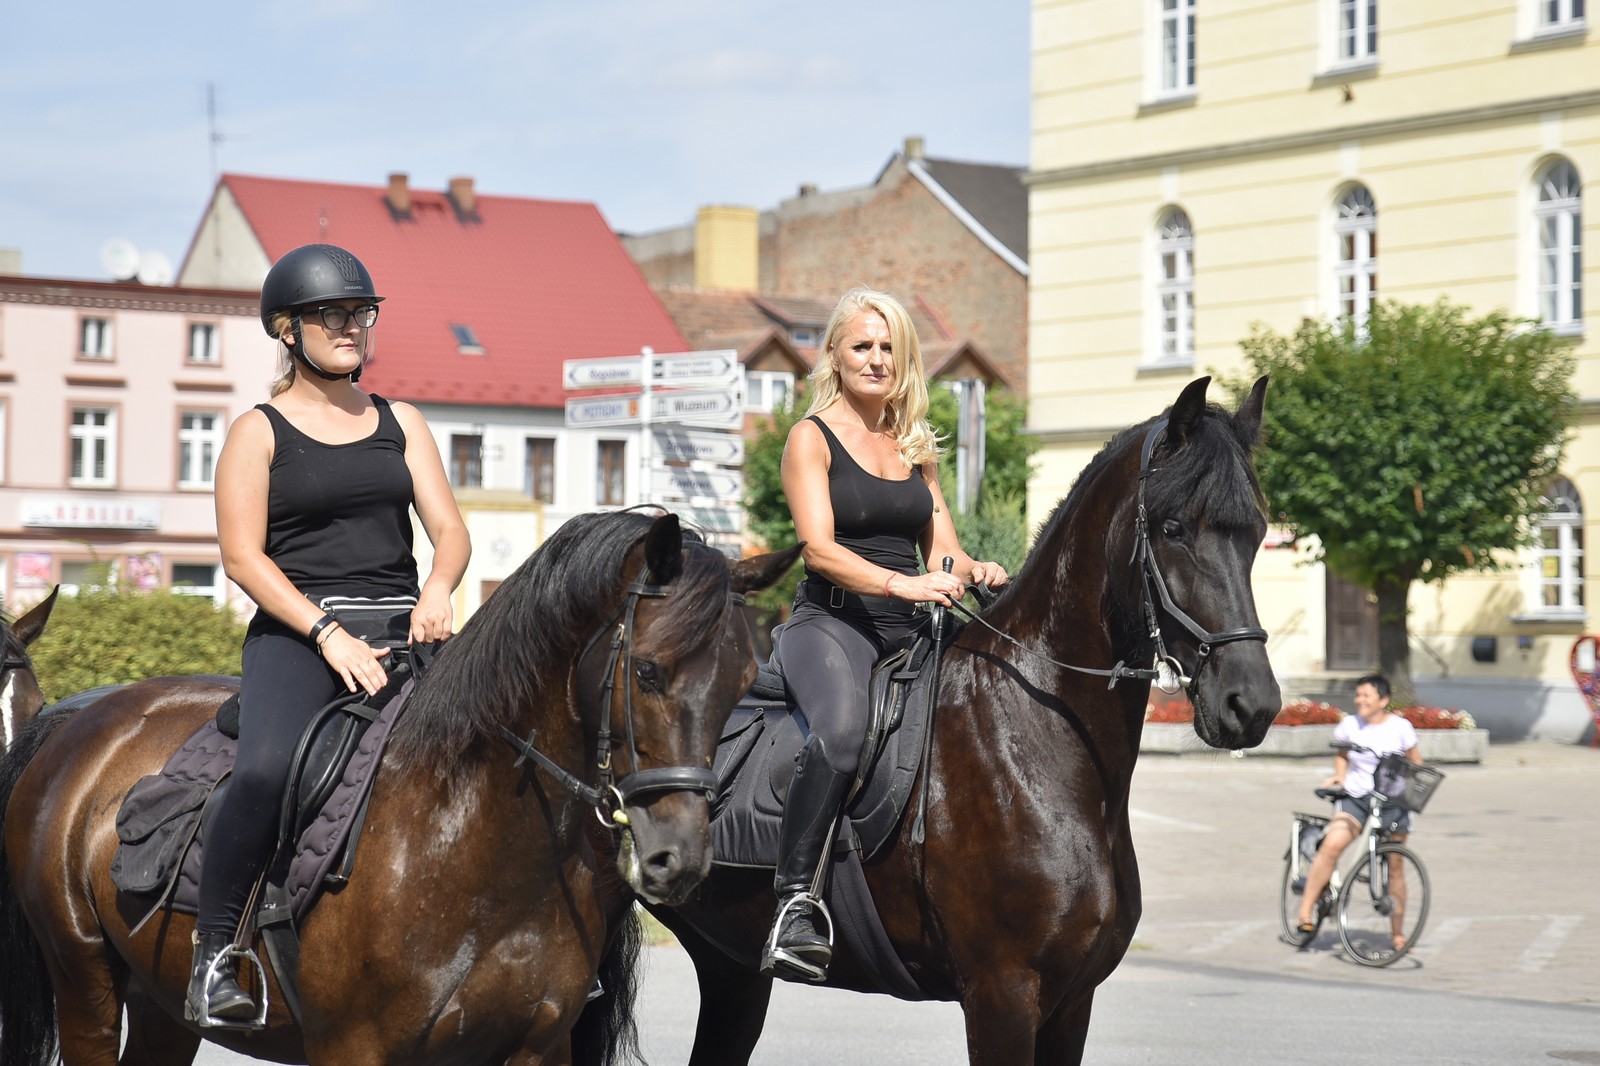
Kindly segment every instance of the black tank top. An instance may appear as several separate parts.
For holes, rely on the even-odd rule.
[[[877,477],[861,468],[819,416],[809,418],[821,429],[831,453],[828,481],[834,521],[834,541],[872,563],[911,576],[918,572],[918,540],[933,516],[932,494],[924,481],[920,466],[906,479],[894,480]],[[808,570],[808,576],[826,581],[824,577]]]
[[[386,400],[373,395],[379,425],[372,435],[349,444],[331,445],[315,440],[297,429],[270,404],[259,404],[274,429],[275,451],[269,470],[268,522],[266,553],[296,587],[314,601],[329,595],[383,597],[419,594],[410,512],[413,501],[413,482],[405,460],[405,435]]]

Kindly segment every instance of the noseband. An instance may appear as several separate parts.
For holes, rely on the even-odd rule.
[[[1134,551],[1130,561],[1140,569],[1141,611],[1156,649],[1155,667],[1147,669],[1133,668],[1120,661],[1110,669],[1089,668],[1062,662],[1028,647],[959,604],[954,607],[971,620],[979,623],[1025,653],[1070,671],[1109,678],[1108,689],[1125,679],[1152,681],[1165,692],[1174,693],[1181,687],[1187,689],[1191,697],[1202,669],[1215,647],[1243,640],[1267,641],[1267,630],[1257,626],[1238,627],[1217,632],[1208,631],[1174,603],[1150,544],[1144,486],[1151,471],[1150,463],[1157,435],[1169,424],[1164,418],[1149,429],[1142,444],[1138,480]],[[1193,635],[1198,643],[1198,655],[1193,676],[1184,675],[1181,664],[1167,651],[1156,611],[1157,601],[1165,612]]]
[[[1133,560],[1141,568],[1141,601],[1150,636],[1155,643],[1159,687],[1170,693],[1176,691],[1179,684],[1192,689],[1214,647],[1244,640],[1266,641],[1269,633],[1259,626],[1238,627],[1217,632],[1207,631],[1173,602],[1159,565],[1150,547],[1145,492],[1156,435],[1167,427],[1167,421],[1163,419],[1154,425],[1145,436],[1141,451]],[[1199,642],[1193,677],[1185,677],[1177,661],[1167,651],[1157,618],[1151,593],[1152,587],[1163,609]]]
[[[520,755],[513,767],[520,767],[530,759],[559,780],[567,788],[594,808],[602,824],[617,831],[629,824],[624,807],[639,796],[657,792],[700,791],[710,800],[715,797],[716,777],[709,768],[678,766],[641,769],[634,734],[633,707],[633,642],[636,608],[642,597],[663,598],[670,594],[667,586],[631,581],[622,607],[586,642],[577,660],[578,667],[609,630],[611,637],[601,690],[601,715],[596,750],[597,786],[588,786],[535,748],[536,728],[524,740],[501,725],[501,733]],[[624,733],[632,771],[619,778],[614,777],[612,758],[612,718],[616,695],[616,679],[619,660],[628,679],[622,687]]]

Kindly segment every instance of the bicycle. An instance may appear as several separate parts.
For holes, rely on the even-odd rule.
[[[1300,948],[1314,940],[1326,916],[1336,912],[1340,939],[1347,953],[1360,964],[1373,967],[1389,966],[1410,952],[1424,928],[1431,898],[1427,870],[1414,852],[1389,838],[1399,827],[1382,816],[1386,805],[1419,814],[1445,775],[1436,769],[1411,762],[1400,755],[1392,754],[1380,756],[1373,789],[1367,796],[1368,816],[1353,844],[1362,844],[1360,857],[1341,873],[1336,862],[1330,881],[1313,911],[1313,931],[1308,935],[1300,931],[1298,913],[1308,870],[1330,821],[1329,817],[1294,811],[1281,892],[1281,921],[1286,941]],[[1348,795],[1341,788],[1317,788],[1316,796],[1333,802]],[[1378,754],[1357,745],[1337,744],[1335,748]]]

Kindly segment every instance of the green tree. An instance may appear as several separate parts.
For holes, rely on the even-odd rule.
[[[1472,318],[1465,308],[1442,301],[1430,306],[1387,303],[1375,306],[1361,332],[1347,322],[1307,321],[1291,336],[1258,327],[1242,345],[1250,371],[1224,382],[1237,399],[1261,373],[1273,376],[1265,416],[1266,444],[1255,460],[1275,518],[1299,538],[1315,538],[1314,556],[1335,574],[1374,593],[1378,601],[1379,668],[1396,688],[1396,706],[1413,701],[1406,599],[1413,581],[1442,582],[1459,573],[1508,567],[1512,551],[1532,542],[1543,507],[1541,495],[1556,472],[1577,398],[1570,383],[1575,361],[1560,338],[1500,312]]]
[[[970,513],[953,515],[963,548],[974,557],[994,559],[1014,574],[1026,553],[1027,539],[1024,499],[1031,458],[1038,441],[1022,432],[1027,411],[1023,402],[1002,391],[986,391],[985,473],[977,507]],[[793,521],[781,486],[781,457],[790,428],[803,416],[809,400],[797,393],[789,406],[778,409],[747,446],[745,465],[745,504],[751,529],[766,547],[776,550],[796,543]],[[930,390],[929,422],[944,439],[946,453],[941,459],[941,483],[954,505],[957,402],[948,390],[935,385]],[[754,602],[774,614],[790,604],[803,568],[797,566],[782,585],[755,595]]]
[[[204,597],[163,590],[143,592],[102,580],[73,596],[62,595],[53,610],[47,629],[30,650],[41,686],[50,697],[59,698],[96,686],[158,676],[209,673],[238,675],[245,628],[229,610]]]

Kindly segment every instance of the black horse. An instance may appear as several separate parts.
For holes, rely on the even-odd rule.
[[[1281,705],[1255,609],[1249,573],[1267,524],[1250,457],[1261,427],[1266,381],[1261,379],[1236,414],[1205,403],[1206,378],[1190,383],[1165,416],[1118,434],[1088,466],[1042,531],[1027,562],[998,600],[960,633],[943,656],[931,752],[917,791],[927,790],[925,843],[916,842],[913,815],[904,815],[892,840],[866,864],[866,879],[889,941],[926,998],[960,1001],[965,1015],[969,1060],[992,1066],[1081,1062],[1095,991],[1126,953],[1141,913],[1140,887],[1127,803],[1155,661],[1190,677],[1197,733],[1212,747],[1239,749],[1260,743]],[[775,906],[770,873],[718,866],[687,903],[675,909],[650,908],[683,942],[697,967],[702,1003],[692,1065],[747,1062],[762,1029],[772,982],[732,955],[757,960]],[[881,991],[847,949],[835,954],[828,984],[862,991]]]

